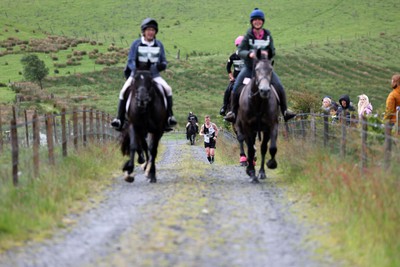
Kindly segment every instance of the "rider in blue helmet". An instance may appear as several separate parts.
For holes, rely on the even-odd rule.
[[[246,77],[251,78],[253,69],[253,60],[255,57],[255,50],[261,49],[261,53],[267,56],[271,60],[275,55],[275,49],[271,32],[263,27],[265,20],[264,12],[257,8],[255,8],[250,15],[251,28],[247,32],[238,48],[238,54],[244,61],[244,65],[241,70],[236,79],[233,87],[231,101],[232,111],[227,114],[224,119],[230,122],[235,122],[236,116],[238,110],[240,93],[238,88],[243,82]],[[272,74],[271,83],[276,90],[279,96],[279,100],[280,108],[284,118],[285,122],[297,115],[287,110],[286,94],[279,78],[277,74],[274,71]]]

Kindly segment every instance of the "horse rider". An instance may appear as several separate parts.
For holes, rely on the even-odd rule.
[[[230,122],[235,122],[236,116],[238,110],[240,93],[237,88],[243,83],[245,77],[252,78],[253,60],[256,56],[254,50],[261,49],[261,53],[267,56],[271,60],[275,55],[275,49],[271,32],[263,27],[265,20],[265,16],[263,12],[257,8],[255,8],[250,15],[251,28],[249,28],[238,48],[238,53],[245,63],[235,81],[232,91],[231,103],[232,111],[227,114],[224,119]],[[285,122],[296,116],[296,114],[287,110],[286,94],[279,78],[277,74],[273,71],[271,79],[271,83],[278,93],[280,108]]]
[[[232,53],[227,62],[226,67],[229,79],[229,84],[225,91],[224,96],[222,109],[221,107],[220,111],[220,115],[225,115],[228,103],[229,103],[232,89],[234,82],[242,67],[244,63],[243,59],[240,58],[238,54],[238,50],[237,50],[233,53]],[[239,36],[235,39],[234,43],[237,49],[244,37],[243,36]],[[232,70],[232,65],[233,67],[233,73]]]
[[[196,127],[196,134],[198,131],[198,119],[196,115],[194,115],[192,111],[190,111],[187,118],[186,131],[187,135],[188,133],[188,128],[191,122],[194,121],[195,121]]]
[[[164,47],[161,41],[155,38],[158,31],[158,24],[156,20],[152,18],[145,18],[141,24],[141,37],[135,40],[131,45],[128,57],[127,65],[124,72],[127,79],[120,92],[119,96],[118,115],[111,123],[112,127],[119,131],[121,130],[124,125],[127,101],[124,97],[125,92],[130,85],[134,82],[134,75],[137,69],[149,69],[152,75],[154,81],[161,92],[163,96],[165,92],[167,102],[168,124],[166,130],[173,130],[169,127],[175,126],[177,122],[173,115],[172,106],[173,106],[172,95],[172,89],[160,75],[160,72],[165,70],[167,67],[167,62]]]

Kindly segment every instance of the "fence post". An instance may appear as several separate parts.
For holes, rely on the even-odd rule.
[[[61,118],[62,136],[62,154],[65,158],[67,155],[67,139],[66,122],[66,109],[64,108],[62,108]]]
[[[57,117],[55,116],[53,116],[53,126],[54,140],[56,144],[60,143],[58,141],[57,126]]]
[[[101,114],[101,126],[102,130],[103,138],[102,142],[104,143],[106,139],[105,126],[106,121],[105,118],[105,114],[103,111]]]
[[[347,136],[346,127],[346,120],[343,116],[345,116],[345,112],[343,111],[342,117],[341,124],[341,137],[340,154],[342,158],[344,158],[346,154],[346,134]]]
[[[3,150],[3,133],[2,126],[2,122],[1,107],[0,109],[0,152],[4,151]]]
[[[18,185],[18,166],[19,154],[18,139],[17,126],[15,118],[11,120],[10,126],[11,134],[12,154],[12,173],[14,187]]]
[[[86,147],[87,143],[87,129],[86,112],[87,112],[86,107],[83,107],[83,116],[82,114],[83,118],[82,117],[83,121],[83,146]]]
[[[100,139],[100,120],[99,111],[96,111],[96,133],[97,141],[101,140]]]
[[[28,124],[27,111],[25,108],[24,112],[25,128],[25,134],[27,147],[29,147],[30,146],[29,141],[29,135]]]
[[[389,122],[385,123],[385,133],[384,152],[384,167],[385,171],[389,169],[391,164],[391,158],[392,144],[391,127]]]
[[[361,116],[362,129],[361,134],[361,161],[360,168],[361,174],[363,174],[365,169],[367,166],[367,145],[368,127],[367,120],[365,116]]]
[[[397,106],[396,115],[396,131],[397,135],[400,135],[400,116],[399,118],[400,114],[400,109],[399,111]]]
[[[55,165],[54,150],[53,136],[52,121],[52,115],[51,113],[47,113],[46,118],[46,128],[47,140],[48,152],[49,164],[51,165]]]
[[[78,124],[77,111],[76,107],[74,107],[73,112],[73,140],[74,146],[77,151],[78,148]]]
[[[93,123],[94,125],[93,119],[94,121],[93,114],[93,110],[91,107],[89,115],[89,126],[90,142],[93,143],[94,137],[94,127]]]
[[[328,144],[329,140],[329,111],[325,111],[325,109],[323,113],[324,129],[324,135],[323,133],[324,139],[324,146],[325,148]]]
[[[40,137],[40,123],[38,117],[37,111],[35,109],[33,116],[33,123],[32,127],[33,137],[33,159],[34,173],[34,177],[38,177],[39,175],[39,157]]]

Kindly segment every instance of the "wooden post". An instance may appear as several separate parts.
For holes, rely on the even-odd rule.
[[[0,154],[3,150],[3,133],[2,126],[2,122],[1,107],[0,110]]]
[[[400,135],[400,111],[398,108],[396,111],[396,131],[397,135]]]
[[[99,111],[96,111],[96,133],[97,141],[99,141],[101,136],[100,133],[100,118]]]
[[[106,121],[105,117],[105,113],[103,111],[101,114],[101,130],[103,135],[103,139],[102,142],[104,143],[106,139],[105,126]]]
[[[73,110],[73,140],[74,146],[77,151],[78,148],[78,119],[76,106]]]
[[[62,154],[65,158],[66,157],[68,153],[67,152],[67,143],[68,145],[67,137],[66,120],[66,109],[64,108],[62,108],[61,120],[62,134]]]
[[[24,112],[25,128],[25,134],[27,147],[29,147],[30,146],[29,141],[29,135],[28,124],[27,111],[25,108]]]
[[[392,141],[391,131],[391,127],[389,122],[385,123],[385,133],[384,152],[384,168],[386,171],[390,168],[391,162]]]
[[[58,142],[57,127],[57,117],[55,116],[53,116],[53,126],[54,138],[55,144],[56,144],[60,143]]]
[[[91,143],[93,143],[94,137],[94,124],[93,109],[90,109],[89,118],[89,138]]]
[[[54,150],[53,134],[52,123],[52,115],[51,113],[47,113],[46,116],[46,130],[47,140],[48,152],[49,164],[51,165],[55,165]]]
[[[315,115],[313,111],[311,114],[311,120],[310,124],[311,130],[311,140],[314,145],[316,142],[316,124]]]
[[[16,120],[14,119],[12,119],[10,125],[11,134],[12,154],[12,173],[14,187],[18,185],[18,166],[19,156],[18,137]]]
[[[362,127],[361,136],[361,161],[360,168],[361,174],[363,174],[365,169],[367,166],[367,143],[368,127],[367,120],[365,116],[363,115],[361,118]]]
[[[324,146],[325,148],[328,144],[329,140],[329,111],[324,111],[323,115],[324,127],[324,135],[323,133],[324,141]]]
[[[33,159],[34,173],[34,177],[38,177],[40,172],[39,171],[40,165],[39,167],[40,160],[39,162],[39,157],[40,137],[40,121],[39,121],[37,112],[36,109],[33,115],[33,124],[32,128],[33,132]]]
[[[86,112],[87,112],[86,107],[83,107],[83,146],[86,147],[87,143],[87,129]]]
[[[346,121],[345,112],[344,109],[341,118],[343,118],[339,121],[341,121],[341,137],[340,154],[343,159],[346,155],[346,134],[347,136],[346,127]]]

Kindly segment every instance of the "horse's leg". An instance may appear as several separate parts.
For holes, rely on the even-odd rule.
[[[131,175],[131,174],[134,170],[134,158],[136,150],[136,145],[135,132],[134,128],[132,124],[130,124],[129,127],[130,148],[130,158],[125,164],[122,170],[127,172],[127,176],[125,177],[125,181],[130,182],[130,183],[134,181],[134,175]]]
[[[263,139],[261,145],[261,164],[258,177],[260,178],[258,179],[266,179],[265,168],[264,170],[265,161],[265,157],[267,150],[268,146],[269,136],[268,132],[263,132]]]
[[[146,171],[146,176],[147,174],[148,179],[150,179],[150,183],[155,183],[157,182],[156,175],[156,170],[155,161],[158,151],[158,147],[159,141],[161,137],[160,134],[156,134],[152,133],[150,136],[149,140],[150,140],[149,144],[150,158]]]
[[[246,154],[244,150],[244,141],[242,140],[238,140],[239,144],[240,152],[240,166],[247,166],[247,159]]]
[[[271,158],[267,163],[267,167],[271,169],[273,169],[277,168],[277,162],[275,158],[275,156],[277,152],[277,146],[278,128],[278,124],[275,124],[270,133],[270,139],[271,139],[269,151]]]
[[[255,153],[254,145],[255,141],[255,135],[250,135],[245,138],[248,149],[248,153],[247,158],[248,164],[246,169],[246,173],[250,176],[250,181],[253,183],[257,183],[259,182],[257,177],[255,174],[255,170],[253,162]]]

